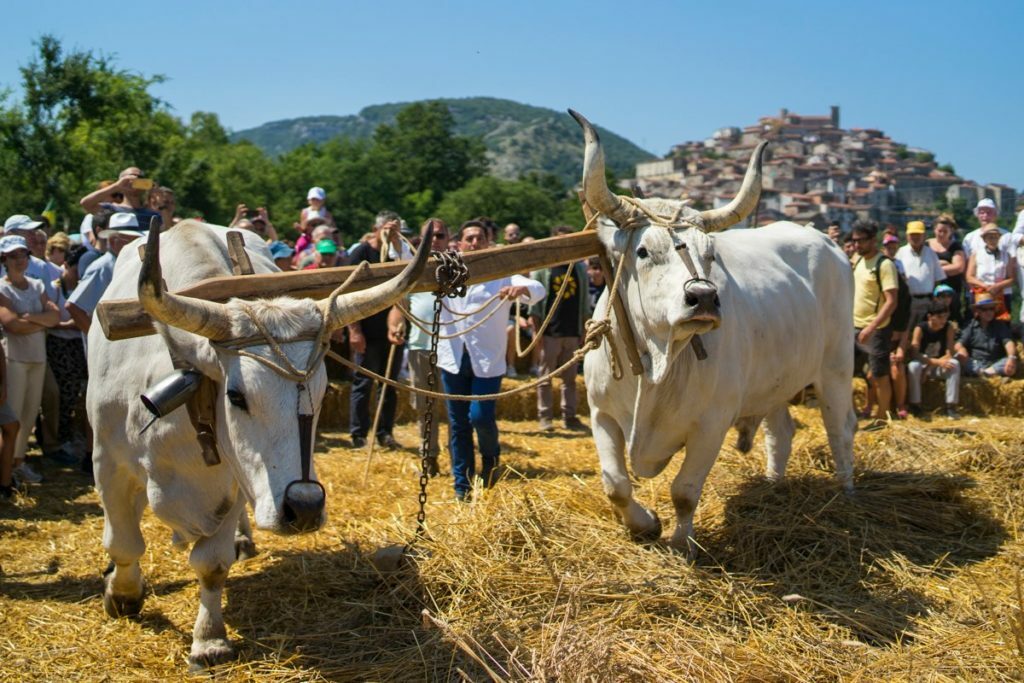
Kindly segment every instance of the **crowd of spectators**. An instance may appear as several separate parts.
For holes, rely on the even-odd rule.
[[[960,227],[953,216],[945,212],[934,220],[931,239],[923,221],[910,221],[904,228],[905,244],[893,225],[880,234],[876,223],[858,222],[847,236],[834,225],[826,232],[850,257],[855,283],[853,326],[856,332],[857,369],[863,371],[868,382],[867,401],[859,416],[879,421],[923,414],[921,382],[931,378],[945,381],[944,413],[953,419],[958,416],[960,377],[1015,377],[1018,363],[1015,339],[1019,341],[1024,323],[1024,308],[1013,321],[1014,289],[1024,283],[1024,274],[1015,254],[1024,241],[1024,210],[1020,213],[1012,232],[998,226],[996,206],[991,199],[982,199],[974,210],[980,227],[959,238]]]

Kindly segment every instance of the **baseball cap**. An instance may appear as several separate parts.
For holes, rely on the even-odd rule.
[[[886,234],[882,241],[883,245],[888,244],[895,243],[899,243],[900,239],[896,236],[891,234]]]
[[[975,208],[977,210],[983,208],[988,208],[993,210],[997,209],[996,205],[993,199],[987,197],[980,200]]]
[[[316,244],[314,249],[321,254],[333,254],[337,253],[337,246],[333,240],[327,239],[321,239]]]
[[[294,254],[294,250],[290,246],[283,242],[279,241],[274,241],[268,246],[273,259],[286,258],[290,257]]]
[[[102,239],[107,239],[116,235],[121,235],[134,238],[142,235],[142,231],[140,231],[137,217],[135,213],[127,212],[119,212],[111,215],[108,224],[107,228],[97,232],[97,236]]]
[[[935,287],[933,292],[933,296],[938,296],[946,294],[950,295],[955,296],[955,290],[950,286],[946,284],[940,284]]]
[[[926,232],[925,224],[921,221],[911,221],[906,224],[906,235],[917,234],[925,234]]]
[[[4,224],[4,231],[7,232],[13,230],[33,230],[43,225],[42,221],[36,221],[27,215],[21,214],[17,214],[9,217]]]
[[[0,253],[7,254],[22,249],[28,251],[29,247],[25,238],[19,235],[5,235],[0,240]]]
[[[326,199],[326,194],[323,188],[316,186],[310,189],[307,194],[307,199],[317,199],[323,201]]]

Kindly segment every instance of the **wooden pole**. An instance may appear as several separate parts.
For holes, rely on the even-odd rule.
[[[586,231],[533,241],[529,243],[494,248],[463,254],[463,259],[469,269],[469,284],[484,282],[506,276],[584,259],[602,252],[596,231]],[[325,298],[352,273],[355,266],[304,271],[212,277],[175,293],[211,301],[225,301],[231,298],[251,299],[278,296]],[[96,310],[98,320],[106,336],[113,341],[154,334],[151,320],[136,299],[102,301]],[[397,275],[407,265],[401,261],[370,265],[367,276],[352,284],[351,290],[361,290],[386,281]],[[432,258],[412,292],[434,291],[436,287],[435,274],[437,262]]]

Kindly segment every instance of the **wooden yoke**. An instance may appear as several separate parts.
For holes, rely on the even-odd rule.
[[[631,370],[634,375],[639,375],[643,372],[643,368],[636,340],[621,296],[615,296],[613,300],[614,313],[616,320],[619,324],[618,329],[623,339]],[[610,288],[614,281],[614,272],[611,260],[603,246],[600,246],[597,255],[600,260],[602,269],[605,275],[606,287]],[[577,191],[585,218],[589,225],[594,216],[594,212],[586,201],[582,191]],[[596,235],[596,226],[593,231]]]
[[[510,275],[585,259],[603,251],[595,231],[586,231],[533,241],[529,243],[494,248],[463,254],[463,259],[469,269],[469,284],[484,282]],[[180,290],[176,294],[207,300],[223,302],[233,298],[253,299],[280,296],[325,298],[352,274],[356,265],[314,270],[214,277]],[[151,320],[136,299],[102,301],[97,308],[96,316],[106,336],[112,341],[149,335],[155,332]],[[361,290],[386,281],[398,275],[406,264],[401,261],[369,265],[367,276],[351,283],[351,291]],[[432,258],[412,292],[434,291],[437,287],[435,276],[437,261]]]

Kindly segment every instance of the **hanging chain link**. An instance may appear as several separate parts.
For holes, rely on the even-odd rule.
[[[444,297],[453,298],[465,296],[469,271],[459,254],[454,251],[432,253],[439,263],[434,275],[439,287],[435,292],[428,361],[427,388],[432,392],[437,382],[437,348],[440,335],[440,321]],[[424,404],[421,449],[421,469],[419,481],[419,491],[416,536],[422,536],[426,518],[427,487],[431,473],[436,471],[436,462],[431,463],[430,450],[434,426],[434,396],[427,394]]]

